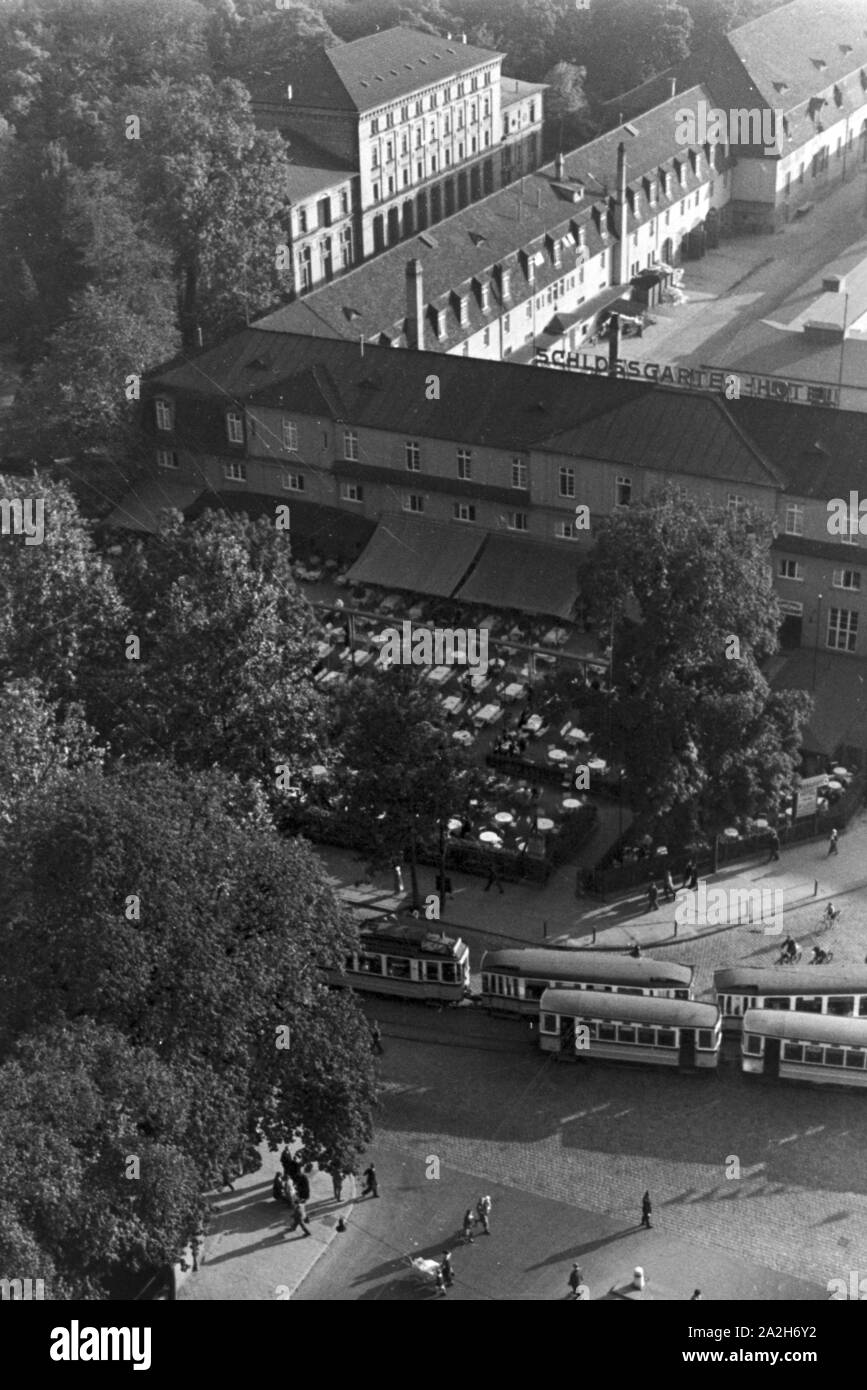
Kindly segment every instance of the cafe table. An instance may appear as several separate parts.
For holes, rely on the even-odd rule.
[[[540,817],[537,822],[537,830],[544,832],[549,832],[554,829],[555,822],[549,818],[544,817]]]
[[[496,823],[504,826],[514,824],[514,817],[511,812],[506,811],[496,812],[493,818]]]

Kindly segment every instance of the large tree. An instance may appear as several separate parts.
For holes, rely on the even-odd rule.
[[[395,665],[370,677],[355,679],[347,722],[338,740],[345,767],[343,781],[347,807],[358,830],[360,847],[373,869],[394,866],[408,857],[411,865],[413,906],[420,906],[417,870],[418,841],[438,835],[450,815],[465,810],[468,798],[473,794],[477,773],[464,751],[444,728],[437,693],[419,679],[419,668]]]
[[[184,342],[194,347],[200,329],[206,341],[213,341],[268,308],[281,293],[280,248],[287,239],[290,206],[289,183],[291,168],[285,144],[278,132],[256,129],[247,92],[237,81],[201,79],[185,83],[161,81],[126,91],[115,110],[116,158],[141,191],[152,229],[172,250]],[[136,116],[140,122],[139,139],[125,139],[125,112]]]
[[[763,514],[751,511],[736,515],[672,487],[657,491],[640,504],[617,510],[596,540],[588,570],[587,606],[602,631],[613,632],[613,693],[595,708],[596,732],[624,767],[629,798],[636,815],[645,823],[662,825],[686,840],[700,836],[711,839],[737,816],[776,813],[797,772],[799,735],[811,702],[802,692],[773,692],[761,668],[776,650],[780,614],[770,575],[771,523]]]
[[[0,1047],[8,1047],[37,1017],[43,1027],[86,1019],[119,1030],[134,1047],[147,1049],[188,1079],[185,1151],[195,1160],[203,1184],[213,1179],[250,1136],[278,1141],[300,1131],[312,1156],[365,1147],[375,1086],[365,1023],[351,995],[330,996],[322,975],[339,966],[355,935],[310,848],[277,835],[256,792],[218,773],[182,775],[167,766],[148,765],[103,776],[94,770],[70,775],[41,802],[32,801],[25,834],[2,844],[5,870],[0,883]]]
[[[57,704],[46,701],[39,680],[12,680],[0,685],[0,822],[10,826],[34,795],[44,797],[48,788],[61,778],[66,770],[87,765],[99,765],[104,751],[99,749],[79,707],[72,705],[62,712]]]
[[[323,701],[312,680],[318,628],[311,608],[298,589],[291,570],[288,535],[264,519],[257,522],[212,510],[186,524],[178,513],[164,515],[160,531],[146,548],[132,553],[127,567],[119,569],[119,582],[132,612],[131,632],[140,640],[139,658],[124,662],[116,695],[113,717],[116,745],[135,756],[171,755],[181,764],[205,769],[215,764],[265,783],[277,799],[292,777],[319,762],[325,733]]]

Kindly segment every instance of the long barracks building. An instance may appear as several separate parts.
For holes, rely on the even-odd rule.
[[[751,399],[727,400],[718,392],[665,386],[649,381],[573,375],[419,351],[405,352],[250,328],[213,350],[148,380],[143,409],[153,453],[153,472],[111,517],[117,525],[152,531],[160,506],[190,507],[208,497],[259,510],[290,504],[293,532],[342,538],[344,555],[368,543],[371,581],[449,595],[472,576],[474,596],[495,606],[526,607],[529,592],[541,612],[568,613],[578,600],[580,564],[599,524],[617,507],[629,506],[666,479],[733,511],[753,503],[775,520],[774,574],[785,617],[783,646],[867,657],[867,619],[864,615],[867,567],[858,530],[839,537],[829,527],[828,502],[858,489],[867,466],[867,414]],[[590,530],[575,527],[577,506],[589,507]],[[442,588],[427,588],[444,565]],[[409,553],[417,567],[406,576]]]

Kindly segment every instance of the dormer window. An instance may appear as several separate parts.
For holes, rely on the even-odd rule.
[[[698,164],[698,157],[696,151],[691,149],[689,152],[689,162],[693,174],[697,174]]]
[[[490,284],[487,282],[479,282],[479,293],[481,310],[484,314],[490,311]]]
[[[173,428],[173,404],[170,399],[157,397],[155,401],[155,406],[156,426],[158,430],[165,431],[171,431]]]
[[[657,199],[657,183],[655,179],[650,178],[646,178],[643,182],[645,196],[650,206],[655,206]]]
[[[244,425],[242,413],[233,410],[226,413],[226,429],[228,441],[234,444],[244,444]]]
[[[455,294],[456,308],[458,320],[461,327],[465,328],[469,325],[468,296],[465,294]]]
[[[445,310],[436,308],[431,306],[430,311],[436,336],[441,340],[445,337]]]
[[[500,267],[500,281],[501,297],[504,303],[509,301],[510,296],[510,270],[506,267]]]
[[[668,171],[660,171],[660,179],[662,194],[666,199],[669,195],[669,184],[670,176]]]

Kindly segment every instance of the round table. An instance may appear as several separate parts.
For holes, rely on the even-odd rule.
[[[587,765],[590,770],[596,772],[603,772],[607,766],[606,760],[596,758],[597,759],[590,759]]]
[[[832,770],[832,772],[835,777],[850,778],[852,774],[845,767],[839,766],[835,766]]]
[[[722,832],[724,836],[729,839],[736,839],[740,838],[739,831],[733,827],[729,827]]]
[[[554,829],[554,821],[548,818],[542,817],[537,820],[537,828],[539,831],[546,832],[550,831]]]
[[[451,833],[459,832],[462,828],[463,824],[461,818],[453,817],[448,820],[448,831]]]
[[[659,856],[668,856],[668,851],[667,846],[658,846],[655,853]]]
[[[569,811],[581,808],[582,802],[579,798],[567,797],[563,799],[562,805],[564,809]]]
[[[500,825],[509,825],[513,824],[514,820],[512,813],[505,811],[495,813],[493,818],[496,823]]]
[[[843,784],[839,780],[833,779],[828,782],[827,785],[830,790],[839,791],[843,790]]]
[[[769,821],[765,818],[757,818],[754,823],[756,828],[761,829],[767,829],[769,826]]]
[[[317,780],[327,776],[327,769],[324,765],[318,764],[311,767],[311,775]]]
[[[559,762],[567,760],[569,755],[565,750],[557,748],[552,748],[548,750],[548,756],[552,761]]]
[[[479,836],[480,842],[491,845],[501,846],[501,837],[492,831],[488,830],[482,832]]]

